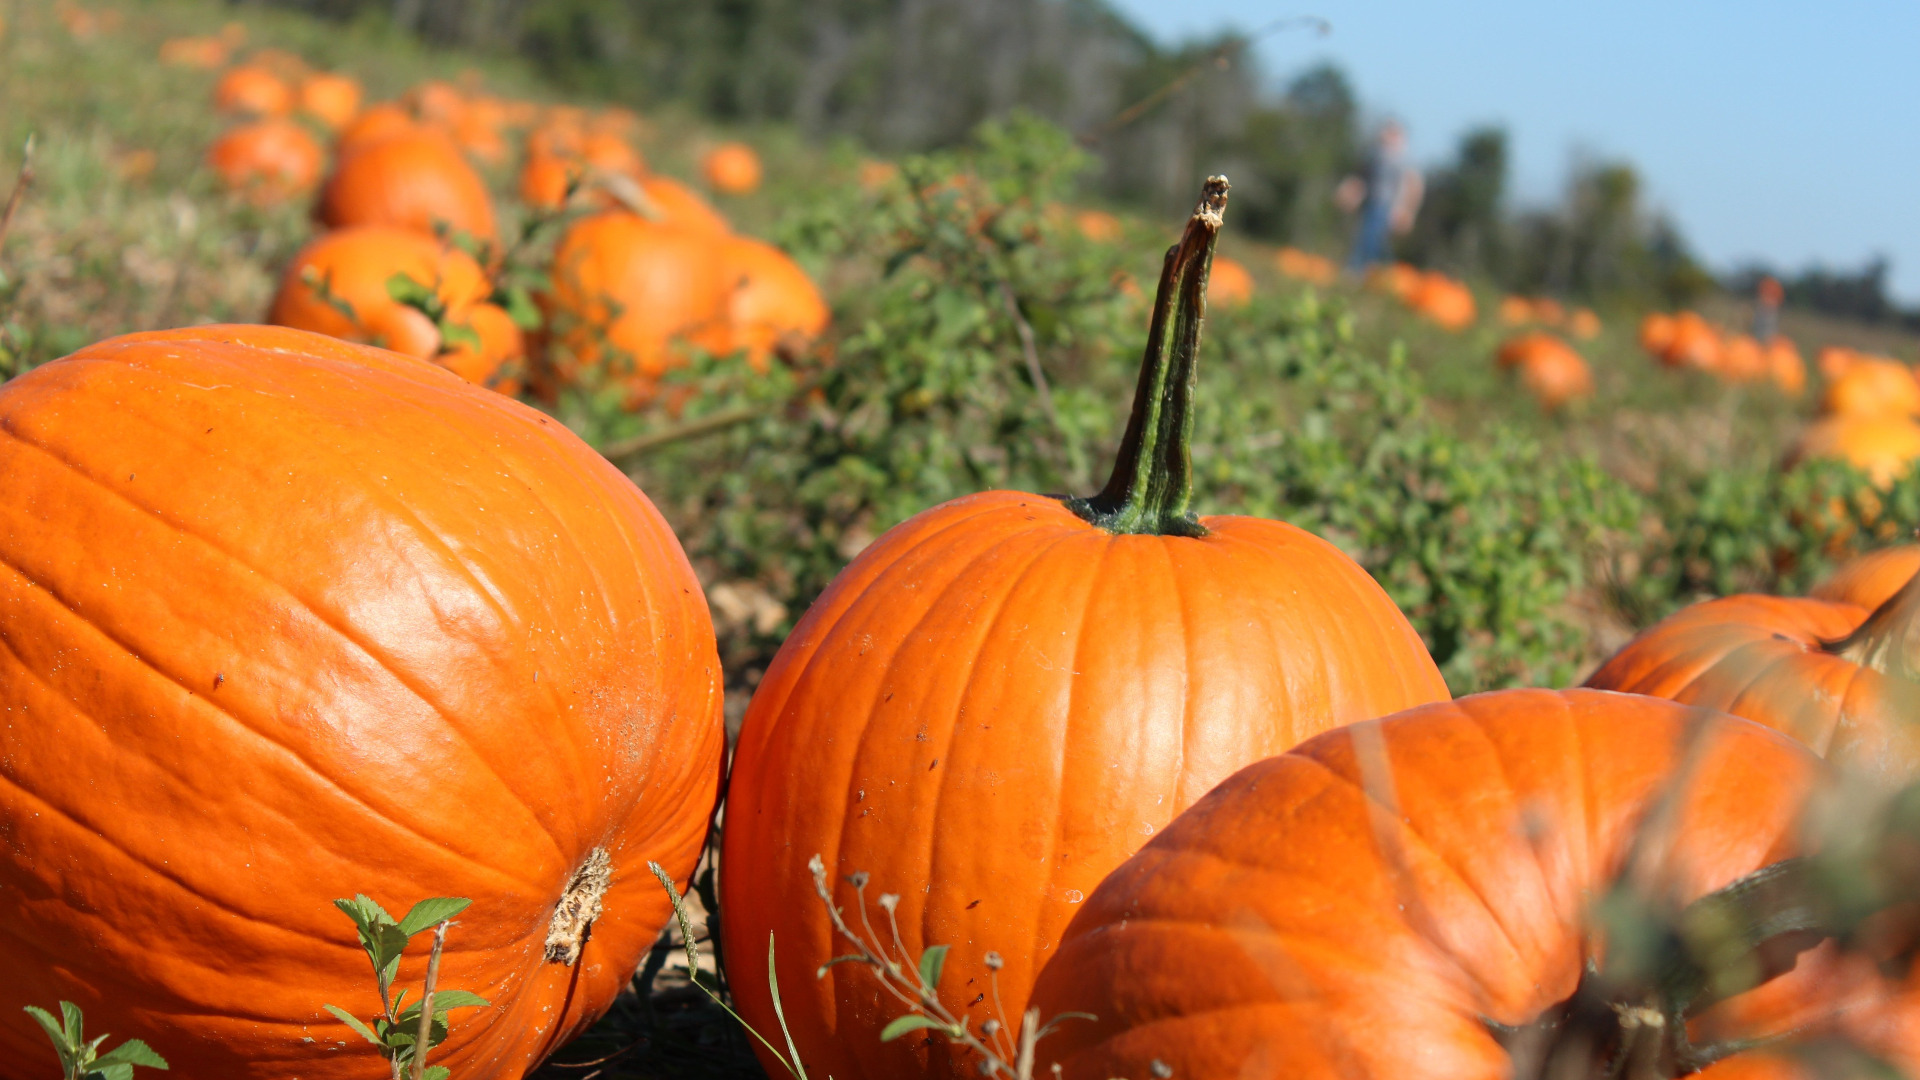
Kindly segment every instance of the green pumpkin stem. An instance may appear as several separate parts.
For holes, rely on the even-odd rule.
[[[1088,522],[1116,534],[1201,536],[1207,533],[1189,508],[1192,491],[1191,444],[1198,355],[1206,303],[1206,286],[1229,187],[1225,176],[1207,178],[1198,205],[1179,241],[1167,251],[1158,287],[1146,348],[1130,419],[1107,487],[1094,497],[1067,499],[1068,508]]]
[[[1827,651],[1853,663],[1876,670],[1888,676],[1920,682],[1920,574],[1918,574],[1882,604],[1851,634],[1826,646]]]

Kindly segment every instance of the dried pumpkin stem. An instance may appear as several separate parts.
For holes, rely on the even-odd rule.
[[[1208,177],[1197,207],[1178,243],[1168,250],[1158,286],[1145,354],[1130,419],[1112,474],[1104,490],[1089,498],[1067,500],[1067,506],[1086,521],[1117,534],[1200,536],[1206,533],[1189,508],[1192,489],[1191,444],[1198,355],[1206,303],[1206,286],[1229,187],[1225,176]]]
[[[1828,651],[1848,661],[1892,677],[1920,682],[1920,573],[1878,608],[1849,636],[1826,646]]]

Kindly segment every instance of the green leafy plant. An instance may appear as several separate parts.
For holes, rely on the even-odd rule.
[[[142,1040],[130,1039],[110,1051],[101,1052],[101,1047],[110,1036],[104,1033],[89,1040],[85,1039],[83,1011],[72,1002],[60,1001],[61,1016],[57,1019],[46,1010],[33,1006],[24,1007],[47,1033],[59,1055],[65,1080],[131,1080],[136,1065],[168,1070],[168,1063]]]
[[[410,1066],[412,1080],[445,1080],[450,1074],[446,1067],[426,1065],[427,1051],[445,1041],[450,1031],[448,1014],[451,1009],[488,1006],[488,1000],[470,992],[436,987],[445,938],[454,917],[471,905],[469,899],[440,897],[420,900],[398,921],[365,894],[335,901],[335,905],[355,923],[359,939],[369,958],[377,980],[383,1012],[367,1024],[336,1005],[323,1006],[377,1048],[390,1063],[392,1078],[399,1080]],[[408,1005],[406,987],[394,994],[392,986],[410,939],[431,929],[433,938],[421,996]]]

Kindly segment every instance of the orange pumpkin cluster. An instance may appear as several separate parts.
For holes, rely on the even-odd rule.
[[[1587,341],[1598,337],[1602,329],[1601,320],[1592,309],[1584,306],[1574,308],[1571,313],[1558,301],[1549,297],[1526,297],[1511,295],[1502,298],[1498,310],[1500,321],[1511,328],[1535,324],[1546,327],[1563,329],[1574,338]]]
[[[1804,391],[1807,378],[1806,365],[1793,341],[1779,334],[1763,344],[1750,335],[1727,333],[1692,310],[1670,314],[1657,312],[1646,315],[1638,328],[1641,347],[1667,368],[1702,370],[1734,384],[1771,381],[1782,393],[1797,397]]]
[[[1448,331],[1458,332],[1474,324],[1478,314],[1476,300],[1466,284],[1439,271],[1423,271],[1406,263],[1394,263],[1375,270],[1369,279],[1370,286],[1393,296],[1414,312]]]
[[[1548,410],[1556,410],[1575,400],[1591,396],[1593,391],[1592,373],[1586,361],[1561,338],[1543,331],[1531,331],[1511,338],[1502,344],[1496,354],[1496,362],[1501,369],[1514,372],[1524,387]]]
[[[1822,351],[1822,368],[1833,372],[1822,396],[1820,415],[1802,431],[1788,453],[1788,464],[1810,459],[1844,460],[1867,472],[1877,486],[1888,487],[1920,457],[1920,383],[1911,369],[1889,358],[1831,349]]]

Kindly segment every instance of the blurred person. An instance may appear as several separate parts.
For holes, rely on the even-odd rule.
[[[1780,309],[1784,299],[1783,285],[1773,275],[1763,275],[1757,285],[1753,336],[1762,343],[1768,342],[1777,335]]]
[[[1375,264],[1390,260],[1389,236],[1410,231],[1425,191],[1422,175],[1406,161],[1406,133],[1400,122],[1390,119],[1381,125],[1375,146],[1365,165],[1363,175],[1350,175],[1342,180],[1334,192],[1337,205],[1346,213],[1358,211],[1360,219],[1357,235],[1348,263],[1348,269],[1356,274]]]

